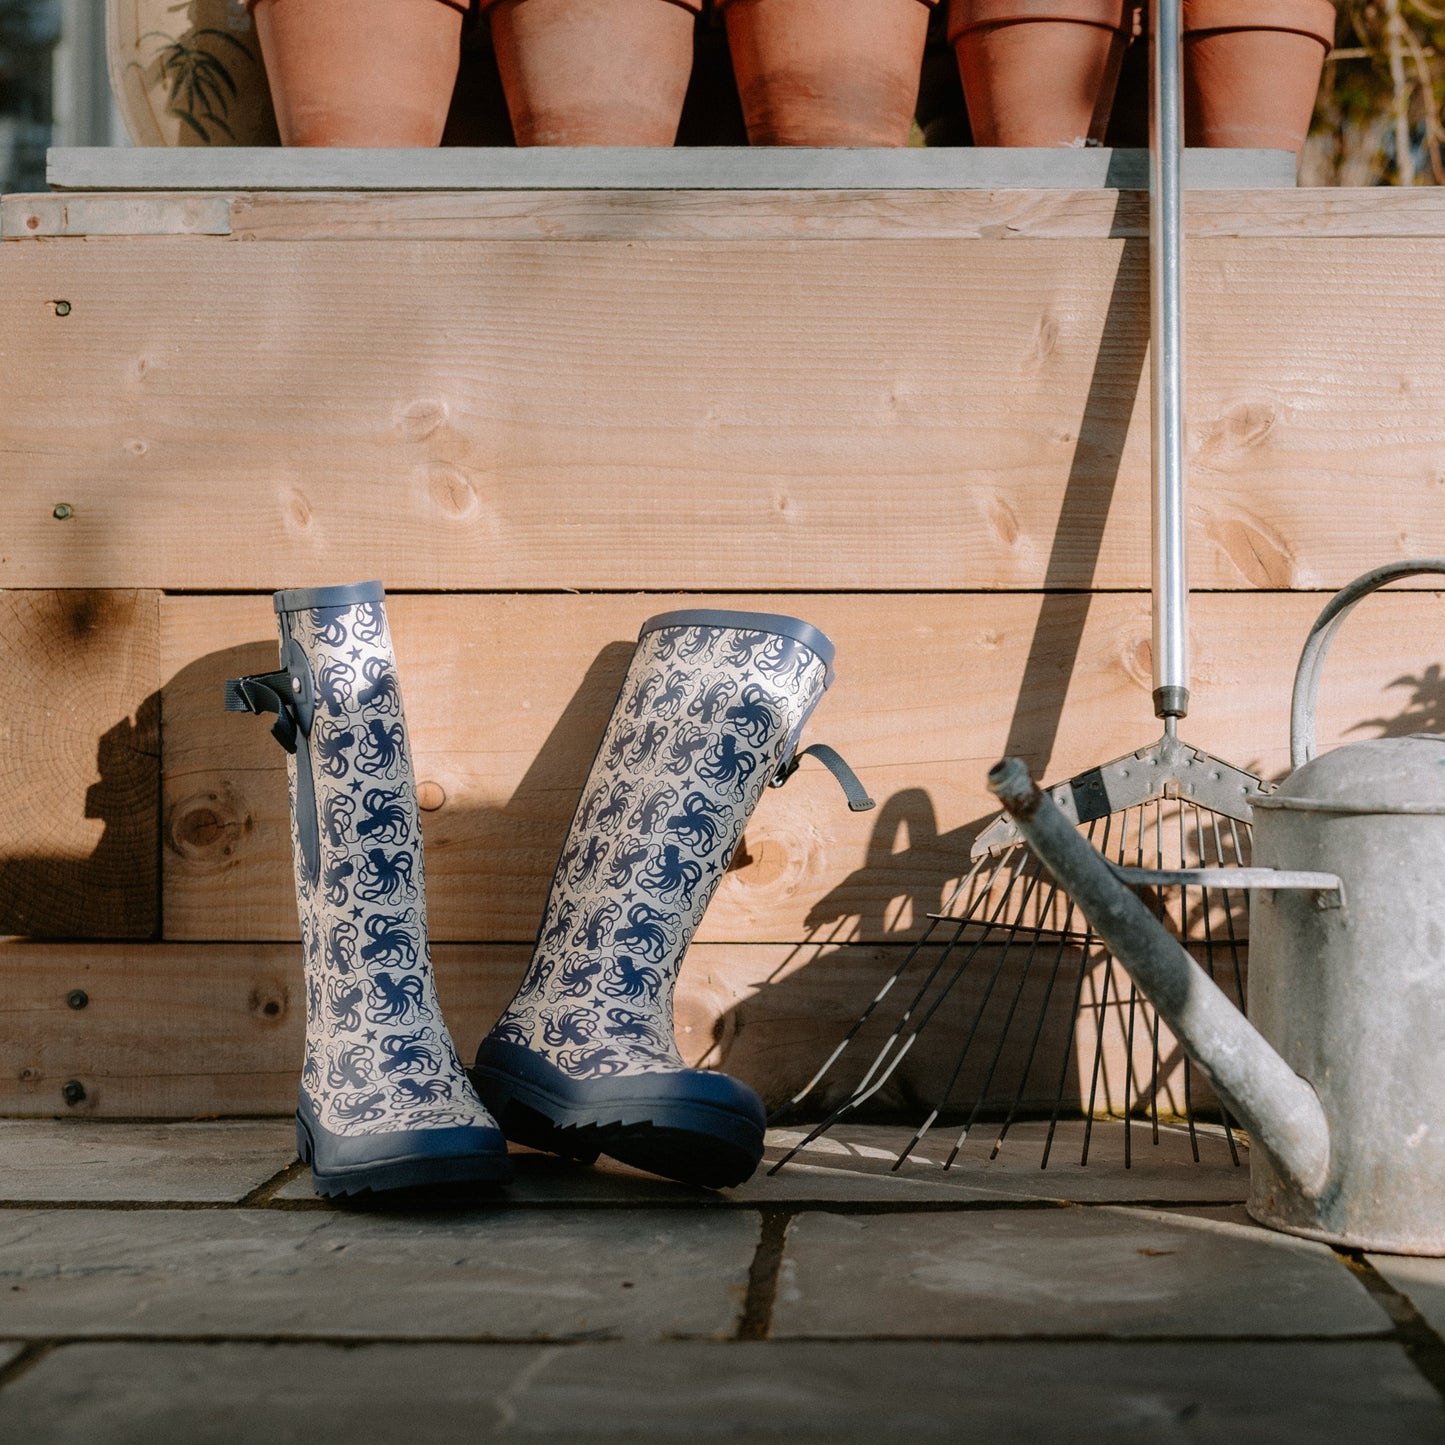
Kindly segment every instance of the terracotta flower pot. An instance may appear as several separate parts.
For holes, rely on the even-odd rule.
[[[1217,147],[1260,147],[1300,151],[1307,134],[1325,58],[1334,42],[1336,11],[1332,0],[1183,0],[1185,67],[1186,140],[1189,145]]]
[[[253,13],[283,144],[296,146],[423,147],[438,145],[443,131],[459,65],[461,23],[464,10],[442,0],[258,0]]]
[[[751,145],[837,146],[901,146],[907,143],[914,116],[929,13],[936,0],[717,0],[725,16],[727,35]]]
[[[1103,142],[1123,57],[1134,28],[1134,5],[1128,0],[950,0],[948,35],[956,54],[975,143],[981,146],[1066,146]]]
[[[517,145],[618,146],[672,146],[692,70],[694,22],[702,0],[483,0],[490,12],[491,32]]]

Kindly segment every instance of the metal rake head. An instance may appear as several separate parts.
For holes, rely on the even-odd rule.
[[[1157,1144],[1161,1117],[1185,1120],[1195,1160],[1199,1158],[1198,1118],[1206,1111],[1221,1117],[1230,1157],[1240,1159],[1231,1122],[1133,982],[1004,817],[976,839],[967,874],[818,1071],[782,1111],[793,1114],[829,1080],[841,1076],[850,1049],[870,1026],[886,1025],[888,998],[898,1007],[886,1036],[838,1105],[773,1168],[781,1166],[839,1121],[877,1106],[922,1037],[947,1036],[936,1069],[947,1081],[923,1102],[924,1119],[897,1157],[897,1169],[938,1121],[962,1123],[944,1168],[952,1166],[981,1122],[998,1121],[989,1157],[997,1156],[1013,1123],[1024,1118],[1049,1120],[1040,1167],[1047,1167],[1060,1118],[1084,1115],[1081,1164],[1087,1163],[1093,1122],[1102,1115],[1119,1117],[1125,1132],[1125,1164],[1132,1163],[1132,1136],[1141,1122]],[[1157,744],[1080,775],[1047,792],[1099,850],[1121,867],[1160,873],[1249,865],[1251,803],[1266,787],[1258,778],[1179,742],[1171,728]],[[1176,882],[1153,889],[1153,906],[1221,987],[1244,1003],[1247,944],[1246,896],[1239,890]]]

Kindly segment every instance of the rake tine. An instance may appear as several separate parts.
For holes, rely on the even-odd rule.
[[[781,1159],[769,1169],[768,1175],[776,1174],[799,1153],[849,1113],[863,1104],[886,1082],[911,1047],[914,1040],[910,1039],[880,1078],[865,1092],[853,1094],[833,1111],[826,1119],[816,1126],[802,1139],[785,1153]]]
[[[956,920],[953,938],[944,946],[939,959],[865,1075],[852,1094],[824,1120],[788,1151],[768,1172],[774,1174],[847,1114],[858,1108],[881,1089],[906,1056],[924,1027],[949,993],[964,969],[982,946],[994,926],[993,918],[986,922],[983,937],[974,944],[917,1026],[902,1044],[879,1076],[874,1077],[917,1005],[961,938],[964,929],[972,919],[966,915]],[[1003,896],[994,911],[995,917],[1003,909],[1020,876],[1016,873],[1011,876]],[[990,880],[990,886],[1003,866],[1001,857]],[[923,943],[921,939],[911,952],[916,953]],[[987,898],[987,891],[979,897]]]
[[[1055,951],[1053,964],[1017,1089],[989,1157],[996,1158],[1006,1135],[1013,1121],[1025,1091],[1043,1029],[1052,995],[1058,977],[1067,943],[1067,938],[1075,907],[1072,897],[1066,894],[1065,914]]]
[[[1002,931],[1008,935],[978,1007],[948,1083],[923,1130],[915,1139],[915,1144],[946,1105],[956,1084],[999,976],[1020,926],[1017,922],[1002,926]],[[971,953],[955,970],[948,982],[915,1028],[914,1037],[924,1028],[956,984],[964,969],[983,945],[984,940],[980,940]],[[1031,873],[1019,906],[1020,914],[1027,908],[1028,902],[1043,874],[1042,864],[1033,858]],[[949,1158],[950,1165],[957,1152],[956,1148]],[[908,1151],[897,1161],[900,1165]]]
[[[954,936],[899,1017],[891,1034],[854,1090],[854,1095],[865,1088],[899,1036],[926,993],[943,962],[972,918],[974,910],[988,897],[1006,859],[1004,855],[997,859],[985,887],[961,919],[931,918],[923,935],[909,950],[903,961],[888,978],[827,1059],[804,1088],[783,1106],[784,1110],[796,1107],[809,1095],[869,1020],[881,1002],[908,969],[926,945],[930,943],[937,927],[948,920],[955,923]],[[967,873],[948,900],[951,905],[983,868],[987,860],[980,859]]]
[[[1028,947],[1016,990],[998,1034],[998,1040],[984,1080],[980,1088],[972,1110],[944,1166],[948,1170],[956,1158],[986,1099],[1025,985],[1041,940],[1041,933],[1035,929]],[[1041,910],[1041,916],[1047,918],[1060,891],[1057,882],[1051,879],[1047,896]],[[1008,953],[1016,939],[1016,934],[1004,947],[995,978],[1001,970]]]
[[[878,1006],[910,966],[919,953],[929,942],[940,920],[932,919],[922,937],[911,946],[903,961],[885,981],[863,1012],[850,1027],[842,1039],[804,1087],[786,1102],[779,1114],[802,1103],[827,1073],[868,1021]]]
[[[893,1032],[863,1078],[855,1088],[855,1092],[868,1086],[876,1070],[901,1035],[961,939],[964,928],[974,921],[969,914],[958,920],[953,936],[896,1024]],[[967,951],[949,979],[913,1029],[905,1048],[909,1047],[946,999],[963,971],[978,953],[997,925],[996,920],[1017,883],[1019,873],[1014,873],[992,916],[983,923],[983,932]],[[888,1067],[890,1075],[896,1064],[896,1060]],[[988,897],[987,890],[980,898]],[[876,1092],[876,1085],[869,1093]]]

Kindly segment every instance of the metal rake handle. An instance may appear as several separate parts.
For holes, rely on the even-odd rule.
[[[1185,717],[1189,704],[1190,664],[1188,642],[1183,353],[1181,154],[1183,125],[1181,70],[1181,0],[1151,0],[1150,151],[1150,311],[1152,498],[1151,513],[1153,700],[1157,717]]]

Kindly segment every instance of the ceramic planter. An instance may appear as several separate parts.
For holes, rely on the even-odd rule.
[[[981,146],[1069,146],[1103,142],[1123,56],[1133,31],[1135,5],[1128,0],[950,0],[947,34],[956,54],[975,143]]]
[[[1183,0],[1185,71],[1186,138],[1188,145],[1219,147],[1260,147],[1300,151],[1307,134],[1325,57],[1334,43],[1336,11],[1332,0]]]
[[[438,145],[444,128],[459,65],[461,23],[464,10],[442,0],[257,0],[254,17],[283,145],[301,146],[380,147],[425,147]]]
[[[692,68],[694,26],[700,0],[484,0],[517,145],[616,146],[671,146],[674,142]]]
[[[717,0],[725,18],[727,36],[751,145],[839,146],[901,146],[907,144],[915,110],[929,14],[935,0]]]
[[[135,146],[262,146],[278,144],[278,135],[259,48],[251,17],[219,0],[193,0],[179,14],[172,8],[176,0],[106,0],[107,63],[118,112],[130,139]]]

